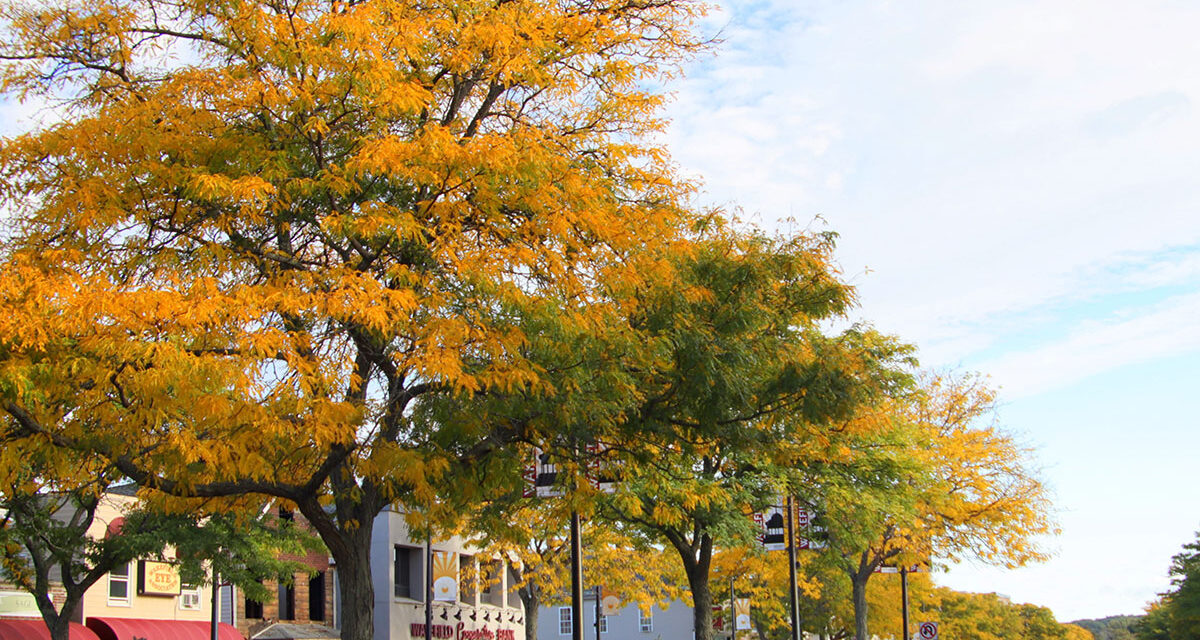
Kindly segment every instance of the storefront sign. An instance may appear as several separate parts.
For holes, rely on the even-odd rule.
[[[446,639],[453,639],[455,636],[455,629],[452,625],[436,624],[431,626],[429,635],[433,638]],[[410,635],[414,638],[423,638],[426,636],[425,631],[426,627],[424,623],[412,623],[410,626]]]
[[[468,631],[464,622],[460,622],[455,626],[440,624],[430,626],[430,636],[434,638],[454,640],[516,640],[516,631],[511,629],[491,629],[486,627]],[[425,638],[425,623],[410,623],[410,635],[414,638]]]
[[[41,617],[41,613],[37,607],[35,599],[33,595],[22,591],[0,591],[0,616]]]
[[[178,572],[173,564],[164,562],[142,561],[139,564],[139,580],[138,591],[139,595],[164,596],[176,596],[180,594],[182,585]]]

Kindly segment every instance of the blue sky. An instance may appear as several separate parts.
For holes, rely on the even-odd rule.
[[[1006,593],[1016,601],[1051,606],[1060,620],[1136,613],[1166,585],[1169,560],[1200,526],[1200,484],[1196,480],[1200,283],[1200,61],[1200,5],[1170,1],[1068,1],[944,2],[724,0],[705,26],[725,40],[715,55],[695,62],[675,90],[668,141],[683,172],[703,178],[703,202],[741,208],[743,218],[769,228],[824,226],[841,234],[839,261],[863,300],[858,316],[919,346],[923,365],[984,372],[1001,390],[1001,421],[1033,447],[1056,498],[1063,534],[1049,543],[1058,555],[1047,564],[1014,571],[960,565],[938,579],[948,587]]]

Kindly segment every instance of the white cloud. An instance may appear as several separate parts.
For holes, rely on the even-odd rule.
[[[1005,397],[1013,398],[1066,386],[1088,376],[1130,365],[1173,356],[1200,349],[1200,325],[1195,321],[1200,315],[1200,293],[1175,297],[1150,309],[1138,309],[1134,316],[1103,322],[1090,321],[1082,323],[1064,339],[1040,348],[1013,352],[981,364],[1003,388]]]
[[[1200,99],[1200,82],[1190,63],[1198,45],[1187,27],[1200,14],[1186,5],[1156,5],[1159,13],[1114,3],[907,4],[903,7],[877,2],[784,4],[728,2],[725,53],[715,62],[698,68],[679,90],[671,142],[684,169],[704,175],[711,200],[737,203],[768,218],[824,216],[843,237],[841,258],[851,273],[870,266],[872,273],[860,281],[866,317],[921,343],[955,338],[962,329],[1079,295],[1081,289],[1098,286],[1081,280],[1116,256],[1200,241],[1200,199],[1190,167],[1200,165],[1200,122],[1190,105]],[[1130,49],[1153,52],[1150,63]]]

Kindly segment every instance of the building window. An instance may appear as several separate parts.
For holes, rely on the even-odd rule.
[[[325,572],[318,572],[309,582],[308,590],[309,594],[309,614],[308,619],[311,621],[324,621],[325,617],[326,581],[326,576]]]
[[[459,554],[460,569],[459,584],[459,602],[464,604],[475,605],[475,600],[476,588],[479,576],[478,571],[479,567],[475,563],[474,556]]]
[[[180,610],[199,610],[201,605],[201,595],[198,586],[185,583],[182,583],[178,602]]]
[[[502,579],[503,564],[497,560],[484,561],[479,563],[479,573],[480,589],[481,595],[488,596],[493,595],[493,586],[499,586]]]
[[[573,627],[572,622],[572,611],[570,607],[559,607],[559,635],[571,635]]]
[[[653,631],[653,626],[652,611],[642,612],[639,608],[639,630],[643,633],[649,633]]]
[[[397,546],[393,547],[395,552],[394,565],[394,596],[399,597],[417,599],[423,591],[420,586],[421,571],[415,570],[420,568],[419,549]]]
[[[116,606],[130,606],[130,591],[129,587],[130,579],[130,566],[127,562],[126,564],[113,568],[108,575],[108,604]]]
[[[280,583],[278,589],[278,616],[279,620],[295,620],[295,588],[294,584],[286,584]]]
[[[598,620],[599,628],[599,633],[607,633],[608,629],[607,620],[607,616],[601,615]]]
[[[264,614],[262,602],[246,597],[244,604],[244,617],[247,619],[262,619]]]

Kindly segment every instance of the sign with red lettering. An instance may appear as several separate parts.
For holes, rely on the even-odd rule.
[[[516,631],[511,629],[499,629],[493,630],[486,627],[472,630],[468,630],[465,623],[460,622],[455,626],[444,624],[435,624],[430,627],[430,636],[434,638],[452,640],[516,640]],[[410,634],[412,638],[424,638],[426,628],[424,623],[415,623],[410,623]]]
[[[182,581],[176,568],[172,563],[149,561],[139,561],[138,570],[138,593],[142,595],[165,596],[177,596],[181,593]]]
[[[587,444],[586,451],[588,455],[587,466],[587,480],[594,489],[603,493],[615,493],[619,472],[611,458],[604,455],[608,447],[600,443]]]
[[[455,627],[445,624],[435,624],[430,627],[430,635],[432,638],[447,639],[453,639],[455,636]],[[410,626],[410,635],[414,638],[425,638],[425,623],[412,623]]]
[[[797,528],[797,539],[796,544],[798,550],[813,550],[825,548],[826,544],[820,535],[825,529],[814,524],[816,514],[802,507],[797,506],[795,513]]]

